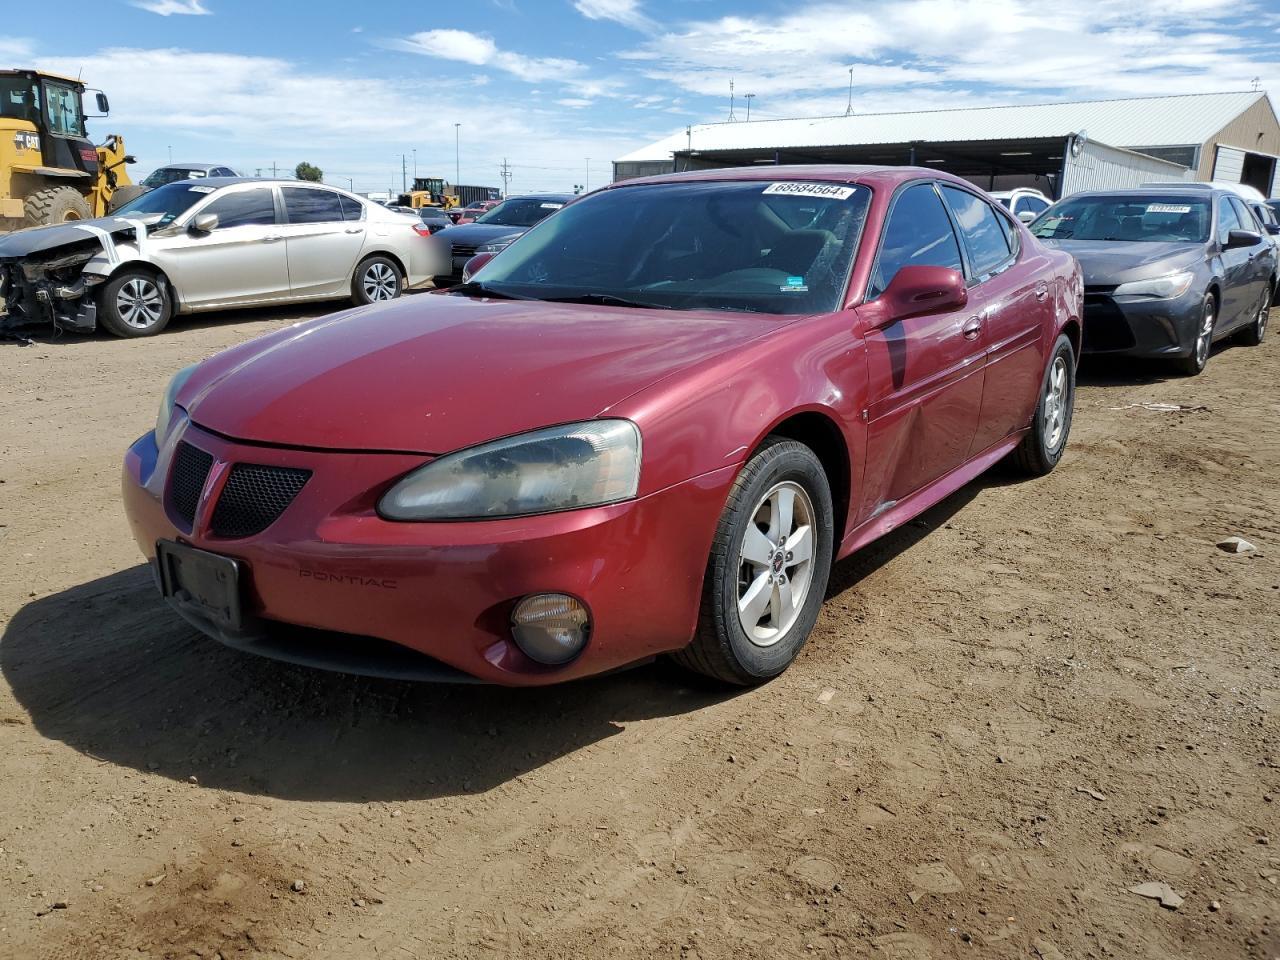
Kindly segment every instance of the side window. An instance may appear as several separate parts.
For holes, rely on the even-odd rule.
[[[364,218],[364,212],[363,205],[358,201],[353,198],[343,195],[339,195],[343,217],[344,221],[358,221]]]
[[[923,183],[910,186],[897,198],[887,220],[876,266],[872,276],[868,297],[873,299],[883,292],[901,267],[912,265],[941,266],[961,271],[962,263],[958,243],[949,218],[932,184]]]
[[[1028,196],[1023,198],[1022,203],[1022,209],[1029,210],[1037,215],[1045,210],[1050,205],[1037,197]]]
[[[1220,244],[1226,245],[1231,230],[1242,229],[1238,216],[1228,197],[1220,196],[1218,202],[1218,219],[1217,238]]]
[[[1005,232],[998,221],[998,216],[990,206],[975,195],[954,187],[943,185],[941,189],[958,223],[969,253],[973,275],[978,278],[995,270],[1010,258],[1010,246]]]
[[[1254,216],[1245,203],[1238,198],[1232,197],[1231,202],[1235,210],[1242,229],[1260,233],[1261,229]]]
[[[275,223],[275,207],[271,188],[256,188],[248,190],[226,193],[216,198],[200,212],[217,214],[219,218],[218,229],[248,225],[269,225]]]
[[[309,188],[283,187],[283,192],[289,223],[318,223],[339,222],[343,220],[341,195],[329,190]]]

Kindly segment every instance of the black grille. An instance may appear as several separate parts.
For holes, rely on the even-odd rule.
[[[474,245],[454,244],[452,245],[452,256],[456,258],[460,258],[464,257],[469,258],[477,253],[477,247]]]
[[[231,469],[214,511],[211,523],[211,531],[215,536],[231,538],[247,537],[261,532],[276,520],[295,498],[312,474],[310,470],[248,464],[235,464]]]
[[[1111,297],[1105,293],[1091,291],[1099,289],[1086,287],[1084,302],[1084,348],[1086,352],[1130,349],[1136,344],[1132,330],[1123,312]]]
[[[200,496],[213,463],[213,456],[184,441],[180,441],[175,452],[169,483],[169,500],[173,509],[189,526],[193,523]]]

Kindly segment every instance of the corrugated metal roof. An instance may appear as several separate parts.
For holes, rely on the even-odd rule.
[[[690,135],[682,131],[618,159],[623,162],[668,160],[674,151],[793,148],[891,143],[1024,139],[1058,137],[1085,130],[1090,139],[1121,147],[1185,146],[1201,144],[1267,94],[1260,91],[1206,94],[1008,106],[709,124],[693,125]]]

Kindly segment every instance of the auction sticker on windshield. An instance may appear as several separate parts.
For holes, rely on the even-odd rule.
[[[1182,214],[1190,213],[1191,209],[1190,205],[1160,203],[1152,203],[1147,206],[1147,213]]]
[[[540,204],[540,208],[545,209],[559,209],[564,205],[561,203],[553,203],[545,202]]]
[[[771,184],[762,191],[764,195],[785,195],[843,200],[848,199],[855,191],[854,187],[831,184],[795,182],[776,182]]]

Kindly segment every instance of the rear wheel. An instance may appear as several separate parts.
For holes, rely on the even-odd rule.
[[[697,633],[690,645],[673,655],[674,660],[687,668],[727,683],[745,686],[762,683],[780,674],[795,659],[811,632],[824,599],[833,549],[833,512],[829,485],[821,463],[809,447],[792,440],[770,437],[746,465],[733,485],[716,534],[706,571]]]
[[[1211,350],[1217,313],[1217,303],[1214,294],[1210,293],[1205,296],[1196,335],[1190,355],[1176,361],[1177,368],[1186,376],[1195,376],[1202,372],[1207,364]]]
[[[1060,335],[1055,344],[1044,376],[1032,427],[1009,458],[1018,470],[1032,476],[1042,476],[1054,469],[1064,452],[1073,418],[1076,368],[1074,350],[1067,335]]]
[[[161,277],[146,271],[131,269],[111,278],[102,288],[99,301],[99,315],[103,327],[116,336],[131,338],[155,335],[165,328],[172,315],[172,306],[166,283]]]
[[[1269,287],[1252,323],[1242,331],[1239,337],[1240,342],[1246,345],[1253,346],[1261,345],[1265,337],[1273,295],[1273,290]]]
[[[89,204],[81,194],[71,187],[62,186],[44,189],[28,196],[24,203],[25,218],[28,226],[41,226],[88,219],[92,216]]]
[[[404,286],[403,278],[397,265],[387,257],[379,255],[367,258],[357,265],[352,282],[352,300],[357,305],[364,305],[392,300],[400,296]]]

